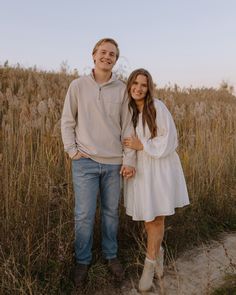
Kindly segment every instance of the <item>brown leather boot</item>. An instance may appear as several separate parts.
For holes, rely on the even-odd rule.
[[[76,287],[81,287],[83,284],[86,278],[88,273],[89,265],[83,264],[77,263],[79,264],[76,264],[74,271],[74,282]]]
[[[112,258],[114,259],[108,259],[107,261],[108,267],[110,271],[114,276],[117,280],[121,281],[123,279],[124,275],[124,271],[122,266],[120,262],[117,258]]]

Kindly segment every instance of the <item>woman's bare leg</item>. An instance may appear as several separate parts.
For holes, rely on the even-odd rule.
[[[164,218],[166,218],[162,216],[160,217],[156,217],[154,221],[149,222],[145,222],[145,228],[147,232],[147,249],[146,258],[144,264],[144,266],[141,278],[139,282],[139,290],[142,291],[146,291],[150,289],[152,285],[153,279],[156,272],[157,274],[157,260],[159,253],[164,234]]]
[[[164,224],[165,216],[159,216],[154,219],[154,220],[149,222],[145,222],[145,227],[147,234],[147,252],[146,257],[150,259],[150,260],[154,260],[158,257],[160,249],[161,244],[164,236]]]

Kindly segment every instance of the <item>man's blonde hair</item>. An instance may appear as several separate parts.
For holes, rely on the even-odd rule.
[[[116,56],[116,60],[118,60],[120,54],[118,44],[114,39],[110,38],[102,38],[104,39],[100,39],[95,45],[92,52],[92,55],[94,55],[98,49],[99,46],[104,43],[109,43],[113,44],[116,48],[117,51]]]

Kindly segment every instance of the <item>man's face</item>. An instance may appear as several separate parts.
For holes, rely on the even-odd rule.
[[[95,53],[94,53],[93,57],[95,65],[95,70],[96,68],[103,71],[111,71],[116,62],[117,49],[116,48],[112,43],[107,42],[100,45]]]

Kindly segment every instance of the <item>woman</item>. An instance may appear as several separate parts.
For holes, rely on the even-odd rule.
[[[137,165],[135,177],[125,181],[124,188],[125,205],[127,214],[132,216],[133,220],[143,220],[147,234],[147,249],[143,272],[139,284],[140,291],[147,291],[152,285],[153,278],[155,274],[160,278],[163,274],[163,253],[161,249],[161,245],[164,234],[164,224],[165,216],[175,214],[175,207],[182,207],[189,204],[189,200],[185,181],[180,161],[175,149],[177,148],[177,134],[174,122],[170,113],[164,104],[160,100],[153,98],[153,90],[154,88],[152,78],[148,71],[141,69],[137,69],[131,73],[127,83],[127,89],[129,100],[129,108],[132,113],[132,120],[136,134],[124,139],[123,146],[133,149],[137,151]]]

